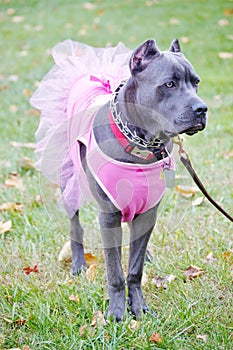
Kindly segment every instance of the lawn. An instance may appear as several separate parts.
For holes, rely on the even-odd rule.
[[[57,209],[55,188],[47,184],[33,166],[35,159],[33,147],[34,135],[40,116],[29,104],[29,98],[40,80],[53,64],[50,54],[51,48],[62,40],[69,38],[96,46],[116,45],[120,40],[132,49],[148,38],[155,38],[160,49],[167,50],[173,38],[179,37],[185,55],[193,64],[201,79],[199,93],[209,106],[209,120],[205,131],[192,137],[186,136],[184,144],[200,177],[213,197],[230,213],[233,208],[233,136],[232,119],[233,85],[232,81],[233,13],[233,1],[207,0],[190,1],[158,0],[81,1],[77,0],[0,0],[0,48],[1,52],[0,69],[0,88],[1,100],[0,121],[0,255],[0,349],[42,350],[49,349],[166,349],[173,350],[216,349],[233,350],[233,251],[232,224],[194,190],[188,198],[176,189],[169,189],[160,207],[158,222],[150,243],[153,260],[145,265],[144,293],[148,302],[157,315],[156,320],[147,314],[140,322],[135,322],[129,313],[120,324],[106,323],[100,318],[106,315],[108,304],[106,280],[102,250],[97,247],[94,231],[96,227],[96,216],[91,207],[83,209],[83,219],[88,232],[86,243],[86,252],[97,256],[88,275],[84,274],[74,280],[69,272],[70,264],[65,265],[58,261],[59,254],[68,237],[68,223],[66,217]],[[178,189],[184,185],[191,186],[192,182],[177,157],[177,181]],[[191,264],[201,268],[196,278],[188,279],[184,273]],[[123,265],[127,266],[127,247],[124,246]],[[98,313],[100,319],[96,324],[95,317]],[[176,278],[167,280],[173,274]]]

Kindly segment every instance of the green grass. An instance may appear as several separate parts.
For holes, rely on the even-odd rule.
[[[182,44],[182,49],[193,64],[201,77],[200,94],[209,105],[209,121],[206,131],[193,137],[186,137],[185,147],[189,152],[195,168],[212,195],[228,210],[232,212],[232,157],[226,158],[233,150],[232,107],[232,59],[220,59],[218,52],[232,52],[232,15],[228,15],[223,11],[232,8],[232,2],[215,0],[203,1],[174,0],[154,1],[139,0],[119,1],[91,1],[97,7],[91,11],[83,8],[84,1],[44,0],[0,0],[0,19],[1,23],[0,42],[1,57],[0,64],[0,84],[1,104],[0,117],[1,147],[0,174],[0,204],[7,202],[20,202],[24,206],[22,212],[10,211],[0,212],[0,221],[12,220],[12,229],[0,236],[0,349],[21,348],[26,344],[32,349],[167,349],[171,350],[218,349],[231,350],[233,346],[233,286],[232,225],[207,202],[197,207],[192,206],[192,199],[184,199],[174,190],[169,190],[161,206],[158,223],[150,243],[155,259],[144,268],[149,280],[144,290],[148,302],[158,315],[157,320],[145,315],[138,330],[131,330],[129,314],[121,324],[110,323],[106,326],[95,327],[82,338],[79,331],[81,326],[90,324],[94,313],[99,310],[106,314],[108,305],[105,271],[101,250],[93,249],[89,238],[89,250],[98,256],[98,275],[92,283],[83,275],[74,282],[69,274],[69,267],[65,268],[58,263],[58,253],[69,236],[66,219],[56,212],[56,207],[52,200],[46,201],[43,205],[35,200],[38,193],[44,196],[48,190],[43,179],[33,170],[25,170],[20,167],[20,159],[24,157],[34,158],[33,150],[13,147],[10,141],[33,142],[39,119],[32,110],[28,102],[30,91],[35,89],[35,82],[41,79],[53,63],[47,50],[66,38],[82,41],[95,46],[104,46],[122,41],[132,49],[145,39],[155,37],[160,49],[167,49],[174,37],[188,37],[188,42]],[[190,264],[205,268],[207,274],[185,284],[183,272]],[[17,170],[24,182],[25,191],[3,186],[9,173]],[[177,278],[166,290],[157,288],[152,282],[153,277],[175,274]],[[25,266],[38,264],[39,274],[25,275],[22,270]],[[163,342],[157,344],[150,342],[150,336],[155,331],[161,335]],[[93,218],[92,210],[86,209],[83,216],[87,226]],[[210,252],[214,253],[215,261],[208,263],[203,261]],[[177,165],[178,174],[187,174],[178,160]],[[13,20],[14,16],[23,16],[23,21],[16,24]],[[80,297],[77,302],[68,300],[72,294]],[[218,25],[221,19],[227,20],[228,24],[223,26]],[[206,343],[196,336],[208,335]],[[191,185],[191,179],[177,181]],[[125,251],[124,266],[127,262],[127,255]],[[19,319],[27,321],[20,325]]]

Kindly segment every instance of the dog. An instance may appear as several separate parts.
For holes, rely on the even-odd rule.
[[[200,80],[193,67],[183,54],[177,39],[173,40],[168,51],[160,51],[155,41],[151,39],[144,42],[131,53],[127,51],[129,75],[125,81],[121,82],[115,91],[111,91],[109,80],[102,80],[101,85],[112,97],[94,115],[81,137],[74,136],[71,151],[73,155],[63,165],[63,179],[61,185],[64,194],[67,189],[67,182],[66,171],[71,160],[79,159],[78,167],[87,181],[89,190],[98,204],[99,212],[99,221],[106,263],[109,299],[108,317],[118,321],[122,320],[126,307],[126,285],[121,263],[122,221],[128,222],[130,231],[130,243],[127,281],[128,293],[128,304],[131,312],[138,319],[145,313],[150,312],[155,316],[154,312],[149,308],[143,296],[141,282],[147,246],[149,240],[156,221],[158,207],[167,187],[172,187],[174,183],[174,165],[172,137],[184,133],[192,135],[204,129],[206,125],[207,115],[207,106],[197,95],[198,85]],[[83,243],[83,230],[79,217],[79,209],[70,217],[70,232],[72,256],[72,273],[76,275],[86,268]],[[80,118],[75,118],[69,125],[69,130],[76,130],[75,121],[80,125]],[[78,87],[85,91],[85,82],[78,81]],[[99,83],[100,77],[90,76],[89,80]],[[38,106],[32,98],[32,104]]]

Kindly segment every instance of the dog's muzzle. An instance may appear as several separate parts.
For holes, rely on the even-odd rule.
[[[197,103],[192,106],[192,108],[194,115],[193,121],[194,121],[193,126],[183,131],[185,132],[182,133],[186,133],[188,135],[192,135],[198,132],[203,130],[205,128],[206,124],[207,111],[208,109],[205,103],[201,101],[202,102]]]

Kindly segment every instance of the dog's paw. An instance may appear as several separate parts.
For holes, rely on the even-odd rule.
[[[81,272],[86,270],[87,268],[86,262],[80,261],[73,261],[72,263],[71,270],[71,274],[74,276],[79,276],[77,275],[81,274]]]
[[[125,292],[124,290],[122,291],[118,291],[111,295],[109,304],[108,313],[108,319],[111,320],[118,322],[120,322],[124,316],[125,315],[126,301],[125,296]]]
[[[129,308],[130,312],[134,315],[137,320],[139,320],[142,318],[143,314],[150,314],[154,317],[156,317],[156,315],[153,310],[150,309],[145,301],[143,296],[142,293],[141,288],[137,288],[129,290],[128,301]]]

